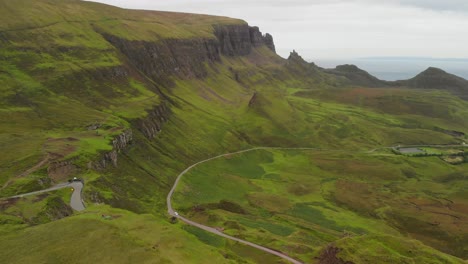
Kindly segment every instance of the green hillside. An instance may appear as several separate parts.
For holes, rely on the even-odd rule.
[[[468,101],[439,87],[419,88],[372,87],[369,83],[353,83],[351,76],[326,71],[306,62],[294,51],[287,60],[276,55],[271,37],[240,20],[223,17],[151,11],[128,10],[90,2],[70,0],[0,0],[0,198],[0,258],[7,263],[86,263],[98,261],[106,263],[206,263],[207,259],[220,263],[284,263],[277,257],[178,222],[172,224],[166,208],[166,197],[178,174],[193,163],[216,155],[259,146],[284,147],[313,147],[318,151],[259,151],[207,163],[186,175],[175,193],[175,205],[182,214],[201,223],[224,228],[224,232],[271,248],[307,263],[459,263],[468,258],[468,196],[466,183],[468,166],[464,142],[468,142]],[[7,197],[46,188],[73,178],[81,178],[86,183],[83,194],[87,210],[73,213],[68,205],[70,189],[21,198]],[[454,145],[437,156],[409,156],[385,147],[398,145]]]

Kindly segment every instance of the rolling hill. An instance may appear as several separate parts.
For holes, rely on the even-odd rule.
[[[333,70],[325,70],[306,62],[295,52],[286,60],[276,54],[272,36],[242,20],[204,15],[123,9],[97,3],[73,0],[0,0],[0,198],[0,258],[7,263],[87,263],[95,261],[118,263],[204,263],[208,260],[218,263],[282,263],[277,257],[170,219],[166,207],[166,197],[178,174],[193,163],[221,154],[259,146],[317,149],[313,151],[263,151],[217,160],[190,173],[175,194],[176,209],[191,219],[219,228],[228,234],[260,244],[306,263],[366,263],[379,260],[385,263],[462,263],[468,258],[467,195],[465,142],[468,131],[468,104],[464,80],[432,68],[411,80],[385,84],[353,66],[343,66]],[[84,179],[85,212],[72,212],[68,205],[69,189],[23,198],[7,198],[14,195],[43,189],[68,180],[73,177]],[[419,157],[395,154],[389,145],[454,145],[442,154]],[[456,165],[446,162],[451,156],[463,159]]]

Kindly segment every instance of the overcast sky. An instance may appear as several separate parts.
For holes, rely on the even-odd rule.
[[[97,0],[100,2],[127,8],[173,11],[219,15],[244,19],[251,25],[259,26],[262,32],[272,34],[279,54],[286,57],[292,49],[296,49],[303,57],[310,60],[321,59],[341,59],[380,56],[397,56],[451,58],[468,58],[468,0],[287,0],[172,0]]]

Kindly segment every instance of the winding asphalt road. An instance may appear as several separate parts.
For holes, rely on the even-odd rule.
[[[182,176],[195,167],[203,163],[223,157],[234,155],[257,150],[325,150],[320,148],[294,148],[272,147],[257,147],[230,153],[223,154],[210,158],[201,161],[191,165],[178,175],[167,197],[167,202],[168,214],[179,219],[187,224],[217,235],[258,249],[277,256],[295,264],[302,264],[302,262],[296,260],[282,253],[245,240],[240,239],[223,233],[215,228],[203,225],[190,220],[180,215],[173,209],[171,200],[177,186]],[[85,209],[85,207],[81,196],[82,190],[84,186],[82,182],[63,183],[47,189],[8,197],[9,198],[19,198],[57,190],[69,187],[73,188],[73,192],[71,196],[70,206],[77,211],[81,211]],[[464,146],[466,145],[426,145],[424,146],[451,147]],[[394,147],[381,147],[366,152],[368,153],[372,153],[380,149],[385,149],[396,148]],[[402,147],[410,147],[408,146],[399,146]],[[418,147],[422,145],[414,145]]]
[[[326,150],[319,148],[294,148],[272,147],[258,147],[254,148],[248,149],[235,152],[223,154],[210,158],[201,161],[191,165],[179,174],[176,179],[170,191],[167,196],[166,203],[167,201],[168,214],[179,219],[187,224],[191,225],[206,231],[226,238],[258,249],[277,256],[289,261],[290,262],[296,264],[301,264],[302,262],[296,260],[284,254],[279,252],[262,246],[257,244],[234,237],[223,233],[215,228],[203,225],[190,220],[180,215],[176,212],[172,206],[172,197],[182,176],[195,167],[203,163],[223,157],[234,155],[257,150]],[[419,147],[423,146],[428,147],[432,146],[435,147],[453,147],[466,146],[464,145],[414,145]],[[372,153],[378,150],[383,149],[393,149],[397,147],[382,147],[363,152],[366,153]],[[398,146],[401,147],[409,147],[407,146]]]
[[[73,209],[77,211],[81,211],[85,209],[85,207],[83,203],[81,195],[83,186],[83,183],[79,181],[73,181],[75,182],[67,183],[62,183],[50,188],[38,191],[22,194],[14,196],[7,198],[19,198],[27,196],[35,195],[43,193],[57,190],[65,188],[73,188],[73,192],[71,196],[70,205]]]
[[[187,224],[191,225],[206,231],[223,237],[258,249],[271,254],[275,255],[288,261],[295,264],[301,264],[303,263],[290,257],[284,254],[279,252],[262,246],[254,243],[231,236],[223,233],[215,228],[203,225],[190,220],[180,215],[173,209],[171,200],[177,186],[181,178],[185,174],[193,168],[203,163],[223,157],[258,150],[318,150],[318,148],[292,148],[270,147],[258,147],[235,152],[223,154],[201,161],[194,164],[190,166],[178,175],[167,197],[167,206],[169,215],[170,215],[179,219]]]

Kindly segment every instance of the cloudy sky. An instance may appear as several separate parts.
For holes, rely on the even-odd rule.
[[[294,48],[304,57],[311,60],[320,59],[339,59],[381,56],[451,58],[468,58],[468,0],[287,0],[139,0],[96,0],[100,2],[127,8],[160,10],[221,15],[245,19],[250,25],[258,25],[263,33],[268,32],[273,35],[279,55],[286,56]]]

